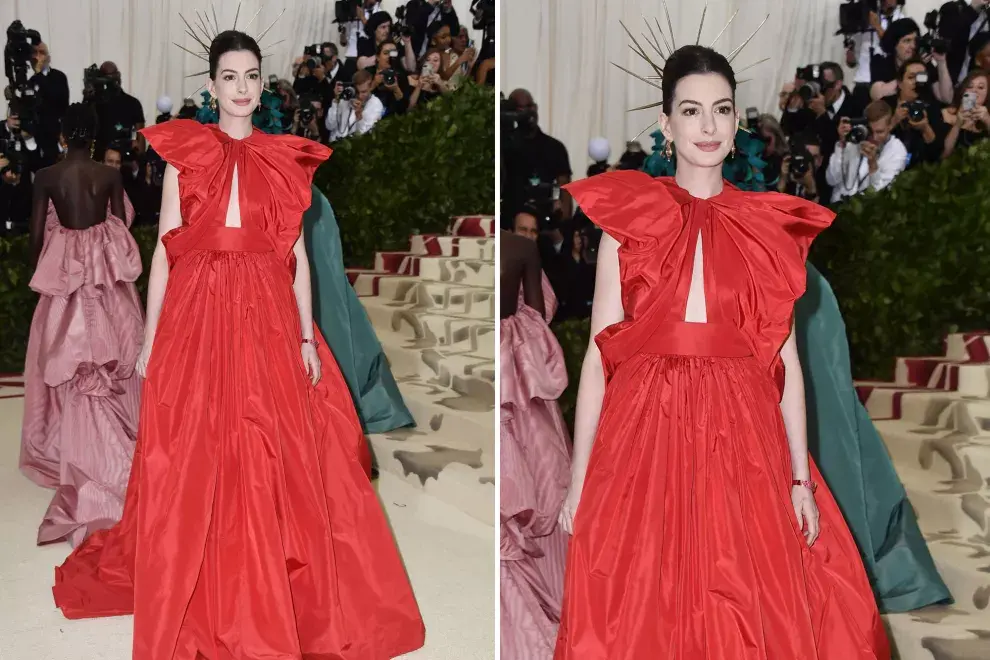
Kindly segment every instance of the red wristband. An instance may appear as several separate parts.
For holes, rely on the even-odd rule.
[[[803,486],[807,488],[814,494],[817,489],[817,484],[810,480],[792,480],[792,486]]]
[[[318,345],[318,341],[315,339],[316,338],[312,339],[303,338],[302,340],[302,344],[309,344],[313,345],[313,347],[318,349],[319,343]]]

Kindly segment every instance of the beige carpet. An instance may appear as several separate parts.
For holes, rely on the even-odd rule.
[[[413,660],[485,660],[495,658],[495,530],[384,470],[377,489],[392,525],[427,626],[427,647],[404,657]],[[0,398],[0,614],[0,660],[124,660],[130,658],[131,617],[77,621],[66,621],[53,605],[50,588],[53,580],[53,569],[68,553],[68,546],[61,544],[40,548],[33,545],[36,531],[51,493],[32,484],[17,471],[22,398]],[[15,395],[19,391],[4,387],[3,395]]]

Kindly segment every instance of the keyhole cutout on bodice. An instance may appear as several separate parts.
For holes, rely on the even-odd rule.
[[[702,235],[699,230],[691,271],[689,290],[684,315],[684,321],[692,323],[707,323],[708,319],[705,293],[704,260]]]
[[[225,222],[225,227],[232,227],[239,228],[242,226],[239,199],[239,178],[236,164],[232,176],[230,190],[230,196],[226,213]]]

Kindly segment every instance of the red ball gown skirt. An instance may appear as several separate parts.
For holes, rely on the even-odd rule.
[[[133,658],[189,660],[375,660],[394,657],[422,646],[424,625],[386,520],[368,477],[369,456],[347,387],[325,345],[319,346],[323,377],[316,389],[308,382],[300,355],[300,326],[290,270],[276,256],[265,236],[252,230],[216,227],[192,250],[179,257],[172,267],[144,388],[137,446],[121,523],[93,535],[56,570],[55,601],[69,619],[134,613]]]
[[[658,332],[645,349],[620,364],[609,382],[569,550],[563,612],[555,660],[887,660],[891,654],[859,553],[835,502],[813,465],[822,534],[809,550],[798,527],[791,501],[791,459],[779,405],[779,390],[734,327],[709,324],[674,323]]]

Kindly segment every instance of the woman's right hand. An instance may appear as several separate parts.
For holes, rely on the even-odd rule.
[[[136,362],[135,368],[137,372],[142,378],[146,378],[148,364],[150,360],[151,350],[151,342],[145,342],[140,352]]]
[[[579,504],[581,496],[581,488],[572,484],[568,490],[562,505],[558,518],[558,522],[563,530],[569,534],[573,535],[573,523]]]

